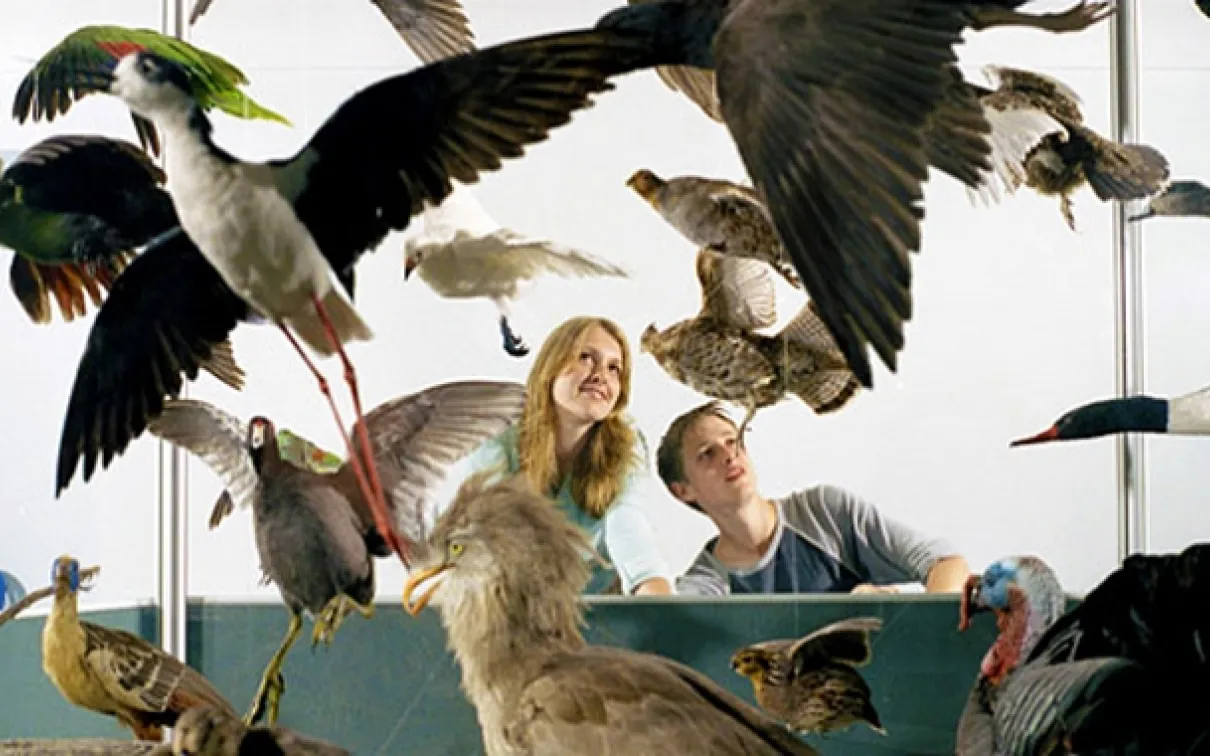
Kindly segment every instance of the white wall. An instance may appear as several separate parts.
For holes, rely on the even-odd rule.
[[[774,495],[823,481],[850,487],[896,518],[951,538],[977,568],[1002,554],[1028,552],[1046,556],[1071,590],[1085,591],[1116,564],[1116,512],[1113,441],[1009,450],[1009,439],[1039,430],[1069,406],[1113,392],[1113,294],[1110,210],[1085,189],[1076,199],[1078,234],[1066,229],[1054,200],[1023,193],[997,208],[972,208],[958,184],[941,175],[928,184],[924,250],[914,261],[915,312],[897,375],[877,367],[874,387],[836,416],[818,417],[792,400],[758,415],[750,442],[764,489]],[[596,312],[617,319],[635,342],[648,321],[664,326],[697,308],[692,248],[623,184],[635,168],[745,180],[726,128],[707,120],[688,100],[647,72],[626,76],[592,108],[475,187],[476,198],[500,221],[524,232],[546,235],[610,258],[635,273],[633,281],[543,281],[517,320],[535,350],[548,331],[573,313]],[[27,366],[9,374],[2,453],[14,464],[0,482],[12,525],[0,530],[0,565],[35,585],[61,550],[106,563],[106,572],[91,601],[153,596],[156,440],[142,437],[108,472],[52,502],[53,466],[67,394],[88,325],[34,329],[6,291],[0,298],[4,364]],[[248,73],[254,98],[294,119],[294,128],[215,116],[217,141],[243,158],[291,155],[352,90],[418,64],[371,4],[338,0],[219,0],[191,33],[194,43],[232,59]],[[351,349],[367,406],[442,381],[471,376],[523,379],[531,361],[503,354],[491,304],[441,301],[418,281],[400,282],[401,235],[394,235],[360,264],[357,300],[378,339]],[[233,335],[238,357],[250,375],[248,388],[236,394],[206,377],[190,391],[244,417],[260,412],[338,452],[343,452],[328,408],[290,345],[273,329],[242,327]],[[1199,73],[1155,71],[1160,48],[1165,66],[1188,65],[1210,27],[1184,0],[1155,0],[1155,16],[1145,16],[1146,108],[1143,131],[1194,176],[1210,152],[1197,150],[1197,114],[1187,109],[1164,129],[1164,107],[1194,108]],[[1087,122],[1109,134],[1109,25],[1065,37],[1005,29],[972,36],[959,52],[968,77],[979,81],[986,62],[1036,69],[1060,77],[1083,95]],[[1148,357],[1156,390],[1178,391],[1203,385],[1206,376],[1177,338],[1176,320],[1195,306],[1198,261],[1180,253],[1177,235],[1197,233],[1197,223],[1148,228]],[[204,523],[221,486],[207,467],[189,462],[190,592],[206,596],[276,598],[275,589],[260,587],[249,517],[245,512],[210,533]],[[159,2],[110,2],[103,16],[81,0],[60,0],[0,31],[8,57],[0,71],[0,104],[7,102],[30,62],[76,25],[103,21],[155,27]],[[464,0],[481,45],[592,23],[617,0]],[[1194,445],[1177,439],[1156,448],[1151,468],[1158,548],[1177,548],[1197,536],[1183,501],[1197,479]],[[669,379],[647,355],[636,355],[633,414],[654,446],[672,417],[704,399]],[[96,96],[50,127],[0,120],[0,149],[19,149],[50,133],[78,129],[134,139],[126,114],[116,102]],[[712,531],[708,522],[676,503],[654,484],[650,513],[674,568],[684,567]],[[396,563],[381,561],[379,593],[398,597],[403,572]],[[338,361],[322,364],[350,417]],[[1063,9],[1067,0],[1031,3],[1039,11]],[[787,318],[802,301],[784,289]],[[1158,292],[1179,292],[1179,299],[1162,301]]]

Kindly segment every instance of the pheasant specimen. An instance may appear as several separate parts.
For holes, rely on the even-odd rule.
[[[289,125],[285,117],[258,104],[239,89],[250,82],[242,71],[224,59],[181,40],[149,29],[137,29],[112,25],[89,25],[76,29],[43,55],[21,81],[14,100],[13,116],[21,124],[27,119],[53,121],[57,116],[65,114],[77,100],[88,95],[107,91],[113,67],[120,58],[132,52],[149,51],[174,61],[185,69],[195,97],[204,110],[217,108],[237,118],[270,120]],[[152,121],[132,112],[133,122],[143,148],[158,156],[161,152],[159,135]]]
[[[51,316],[49,297],[53,295],[65,322],[86,314],[85,294],[97,306],[138,249],[178,223],[169,195],[161,188],[166,176],[144,153],[129,143],[97,135],[56,135],[43,140],[22,152],[0,176],[0,243],[16,252],[10,268],[10,286],[33,323],[49,323]]]
[[[471,476],[439,518],[403,589],[403,606],[413,616],[431,603],[436,607],[462,671],[462,688],[478,713],[486,755],[642,754],[649,756],[708,753],[723,756],[816,753],[770,717],[695,670],[670,659],[617,647],[587,645],[580,632],[584,610],[580,597],[591,570],[583,556],[593,550],[585,534],[545,498],[532,491],[520,475],[489,484],[490,470]]]
[[[280,668],[301,630],[304,611],[313,618],[312,645],[330,642],[349,611],[373,617],[374,556],[390,556],[385,535],[376,530],[374,518],[347,463],[332,473],[322,473],[288,462],[277,449],[275,425],[265,417],[254,417],[247,426],[221,409],[197,400],[174,400],[148,427],[152,433],[194,453],[224,480],[229,498],[220,500],[209,522],[215,527],[231,505],[252,508],[256,547],[266,578],[277,586],[291,617],[285,639],[268,664],[246,721],[250,726],[264,713],[270,725],[274,723],[285,684]],[[516,421],[524,404],[524,385],[505,382],[467,381],[443,384],[384,403],[367,415],[365,422],[374,457],[382,471],[394,527],[405,546],[404,559],[425,536],[425,499],[450,465]]]
[[[79,563],[68,555],[53,562],[54,603],[45,623],[42,638],[42,669],[65,699],[77,706],[115,718],[142,740],[161,740],[163,726],[171,727],[185,710],[196,705],[210,705],[234,714],[234,709],[202,675],[147,641],[127,631],[109,628],[80,620],[77,611],[77,593],[81,588]]]
[[[1067,411],[1047,429],[1032,436],[1011,441],[1012,447],[1059,441],[1086,439],[1121,433],[1135,432],[1177,435],[1210,435],[1210,385],[1187,394],[1171,398],[1142,395],[1091,402]]]
[[[1167,159],[1152,146],[1117,143],[1105,138],[1084,124],[1080,98],[1071,88],[1054,78],[1035,72],[1000,66],[985,66],[984,71],[996,90],[974,87],[985,106],[1006,112],[1039,111],[1055,120],[1057,128],[1028,151],[1020,168],[1008,177],[1010,194],[1023,183],[1044,196],[1058,196],[1061,215],[1074,232],[1075,224],[1071,196],[1086,183],[1101,201],[1143,199],[1159,191],[1171,175]]]
[[[371,0],[417,57],[425,64],[474,50],[474,37],[467,18],[459,0]],[[194,0],[189,19],[190,25],[194,25],[212,6],[214,0]]]
[[[756,192],[750,188],[724,180],[692,176],[679,176],[664,180],[645,167],[634,172],[626,183],[673,227],[695,245],[729,256],[757,260],[772,266],[792,287],[803,288],[798,275],[778,237],[771,217]]]
[[[518,299],[520,283],[531,281],[546,272],[566,277],[606,276],[627,277],[626,270],[581,251],[541,239],[526,236],[502,226],[490,216],[465,187],[456,186],[440,206],[425,211],[423,232],[405,241],[404,280],[415,272],[442,298],[488,298],[494,303],[499,313],[499,323],[505,353],[520,358],[528,354],[529,348],[511,325],[511,306]]]
[[[1128,221],[1135,222],[1156,216],[1179,217],[1210,217],[1210,187],[1197,180],[1180,180],[1170,182],[1162,191],[1149,198],[1146,208],[1141,212],[1130,217]]]
[[[887,734],[870,698],[871,690],[856,668],[869,664],[872,656],[869,634],[882,628],[882,621],[877,618],[852,618],[829,624],[799,639],[762,641],[736,650],[731,659],[731,668],[751,682],[757,702],[766,710],[800,733],[823,733],[839,731],[863,721],[881,735]]]
[[[651,354],[670,377],[710,397],[742,404],[747,412],[740,426],[741,435],[758,409],[778,403],[789,394],[796,396],[819,414],[834,412],[846,405],[860,387],[810,301],[777,335],[769,336],[753,331],[775,323],[773,282],[767,266],[749,259],[727,258],[703,248],[698,252],[696,271],[702,294],[702,306],[695,317],[677,322],[660,332],[652,323],[642,332],[640,351]]]

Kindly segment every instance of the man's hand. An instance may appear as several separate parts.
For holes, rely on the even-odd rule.
[[[898,587],[891,585],[884,585],[882,586],[870,584],[862,584],[855,587],[851,592],[853,594],[873,594],[877,593],[888,594],[896,594],[900,592]]]

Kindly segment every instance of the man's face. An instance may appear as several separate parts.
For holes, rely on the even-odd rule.
[[[756,482],[750,460],[738,437],[736,426],[710,414],[697,420],[685,433],[682,444],[682,456],[685,482],[673,484],[673,491],[682,498],[696,503],[707,513],[736,508],[755,490]]]

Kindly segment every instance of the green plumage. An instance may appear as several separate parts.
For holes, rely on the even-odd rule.
[[[13,116],[21,124],[27,119],[53,121],[55,117],[66,113],[74,102],[91,93],[106,93],[114,65],[126,54],[146,50],[173,60],[185,68],[192,80],[197,101],[206,110],[216,108],[238,118],[269,120],[292,125],[284,116],[257,103],[239,88],[250,82],[241,70],[221,57],[200,49],[182,40],[148,29],[138,29],[109,25],[93,25],[78,28],[40,58],[20,84],[13,104]],[[154,126],[147,120],[132,114],[136,130],[144,149],[158,156],[160,149],[159,138]]]

